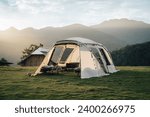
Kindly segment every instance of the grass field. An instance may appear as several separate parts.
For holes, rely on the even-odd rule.
[[[36,68],[11,67],[0,67],[0,99],[91,99],[101,99],[136,99],[150,99],[150,67],[116,67],[121,70],[120,71],[111,75],[99,78],[94,78],[86,79],[82,80],[73,73],[67,73],[55,75],[40,75],[35,77],[31,77],[27,76],[28,71],[29,72],[33,72]]]

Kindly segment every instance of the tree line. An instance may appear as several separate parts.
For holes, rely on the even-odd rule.
[[[120,66],[150,66],[150,42],[146,42],[146,43],[139,44],[127,46],[119,50],[111,52],[112,57],[115,64],[115,65]]]
[[[9,65],[14,63],[8,62],[5,58],[1,58],[0,61],[0,66],[9,66]]]

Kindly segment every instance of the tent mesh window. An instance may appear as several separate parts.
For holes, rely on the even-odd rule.
[[[55,47],[54,52],[53,50],[53,54],[51,60],[51,61],[55,63],[58,63],[58,61],[62,53],[63,49],[63,47]]]
[[[97,49],[95,48],[91,48],[91,50],[94,55],[101,65],[102,64],[103,64],[101,57]]]
[[[99,48],[99,50],[104,58],[106,62],[107,65],[110,65],[110,63],[103,49]]]
[[[63,53],[62,58],[61,56],[60,63],[63,64],[64,64],[67,59],[73,50],[73,48],[66,48]]]

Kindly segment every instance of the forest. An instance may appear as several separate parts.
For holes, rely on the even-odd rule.
[[[115,65],[120,66],[150,66],[150,42],[147,42],[145,43],[133,45],[130,45],[120,49],[121,50],[114,51],[111,53],[113,60],[115,64]]]

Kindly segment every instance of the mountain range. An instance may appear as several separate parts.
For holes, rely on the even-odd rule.
[[[23,49],[24,49],[30,46],[30,44],[37,44],[41,43],[43,44],[45,48],[50,48],[56,41],[67,38],[72,37],[79,37],[88,38],[103,44],[111,51],[117,50],[128,45],[130,45],[150,41],[150,24],[149,24],[139,21],[124,19],[114,19],[106,21],[105,21],[99,24],[90,26],[86,26],[81,24],[74,24],[62,27],[47,27],[40,29],[35,29],[31,27],[20,30],[17,29],[13,27],[10,27],[9,29],[2,31],[0,31],[0,58],[4,57],[5,58],[11,62],[15,62],[13,63],[19,62]]]

